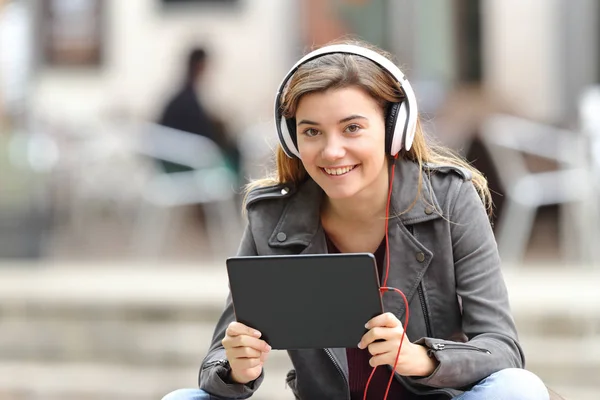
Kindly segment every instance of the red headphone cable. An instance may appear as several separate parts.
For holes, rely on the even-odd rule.
[[[395,375],[395,371],[396,369],[409,320],[409,305],[406,297],[402,291],[396,288],[387,287],[387,282],[389,274],[390,261],[388,228],[389,226],[389,212],[391,200],[396,160],[398,159],[398,154],[395,154],[390,177],[390,181],[388,193],[388,197],[386,207],[385,230],[386,254],[386,268],[385,275],[382,287],[379,288],[381,297],[387,291],[394,291],[400,294],[404,300],[405,308],[405,321],[403,327],[403,331],[390,378],[389,378],[384,398],[384,400],[387,400],[392,381]],[[374,367],[367,381],[364,392],[363,400],[367,400],[367,396],[368,388],[377,367]]]

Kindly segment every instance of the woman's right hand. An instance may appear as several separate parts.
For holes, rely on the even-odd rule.
[[[222,342],[226,352],[226,356],[231,368],[231,379],[238,383],[245,384],[258,378],[262,371],[263,365],[271,348],[265,341],[260,339],[261,333],[241,323],[233,321],[229,324]]]

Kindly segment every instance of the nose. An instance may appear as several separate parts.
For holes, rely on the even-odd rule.
[[[321,157],[326,161],[334,161],[344,157],[346,151],[343,142],[340,138],[335,135],[329,135],[324,142],[324,148],[323,146]]]

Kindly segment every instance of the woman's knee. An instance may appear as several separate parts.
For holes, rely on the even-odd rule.
[[[513,368],[509,368],[497,372],[491,375],[487,380],[491,380],[493,384],[502,394],[499,398],[506,399],[539,400],[549,400],[549,393],[545,385],[539,377],[533,373],[524,369]]]
[[[179,389],[169,393],[161,399],[164,400],[210,400],[210,395],[203,391],[199,389]]]

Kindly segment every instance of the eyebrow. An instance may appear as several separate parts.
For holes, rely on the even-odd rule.
[[[353,114],[338,121],[339,124],[347,122],[353,120],[358,119],[362,119],[367,120],[369,119],[365,117],[357,114]],[[304,119],[297,123],[298,126],[303,124],[310,125],[317,125],[315,126],[321,125],[317,122],[316,122]]]

